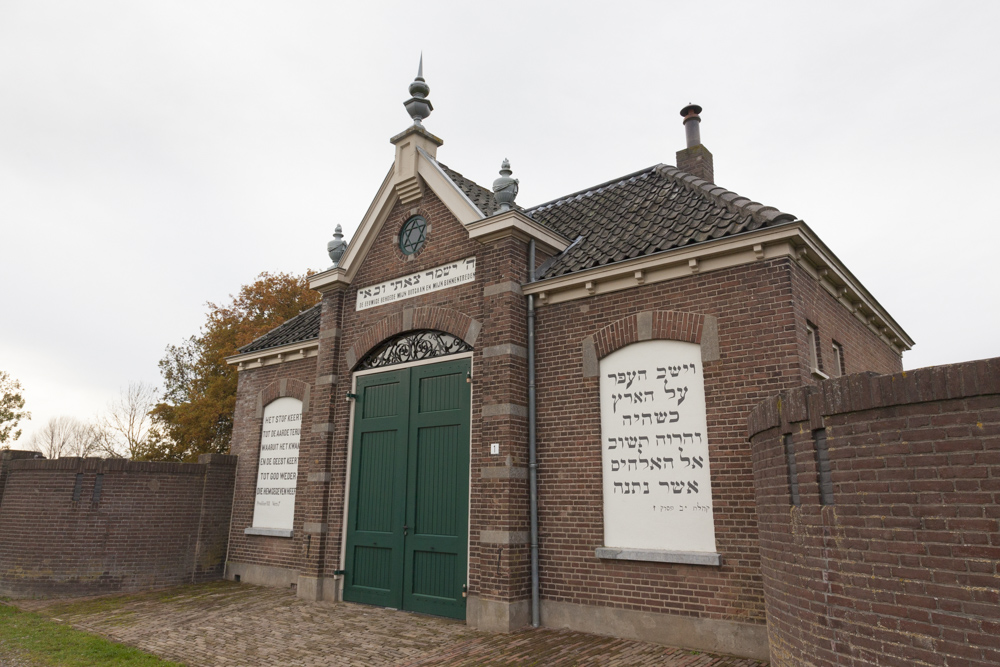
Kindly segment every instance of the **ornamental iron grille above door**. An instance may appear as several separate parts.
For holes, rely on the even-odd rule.
[[[395,365],[472,351],[472,346],[455,336],[441,331],[423,330],[403,334],[384,343],[371,352],[358,366],[357,371]]]

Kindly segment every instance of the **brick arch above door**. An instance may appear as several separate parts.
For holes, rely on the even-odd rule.
[[[302,401],[302,411],[304,415],[309,409],[310,385],[297,379],[286,378],[273,381],[266,386],[257,394],[256,407],[256,418],[262,418],[264,407],[278,398],[289,397]]]
[[[719,360],[718,324],[715,316],[681,311],[651,310],[632,314],[610,323],[582,340],[582,371],[584,377],[599,377],[599,360],[621,348],[634,343],[650,340],[673,340],[701,344],[703,362]]]
[[[476,320],[456,310],[433,306],[408,308],[390,315],[363,330],[345,353],[345,359],[349,368],[354,369],[362,359],[377,346],[386,340],[405,332],[417,330],[438,330],[451,334],[474,346],[482,325]]]

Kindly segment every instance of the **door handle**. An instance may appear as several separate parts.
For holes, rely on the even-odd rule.
[[[409,526],[405,525],[403,527],[403,533],[404,537],[407,536],[408,532],[408,527]]]

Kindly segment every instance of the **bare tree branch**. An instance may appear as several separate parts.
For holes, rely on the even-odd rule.
[[[131,382],[126,389],[120,390],[119,395],[108,404],[107,411],[101,419],[100,424],[104,431],[100,446],[110,456],[122,456],[132,459],[142,459],[150,448],[150,438],[156,435],[151,432],[152,421],[149,413],[156,403],[158,396],[156,388],[152,385],[140,382]]]
[[[99,425],[84,423],[73,417],[68,416],[52,417],[43,428],[33,434],[27,443],[27,448],[41,453],[47,458],[51,459],[76,456],[84,457],[98,455],[101,451],[101,435]]]

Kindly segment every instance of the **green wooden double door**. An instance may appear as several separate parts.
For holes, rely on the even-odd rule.
[[[468,358],[357,377],[346,548],[344,600],[464,619],[467,558],[469,494],[470,384],[466,381],[471,368]]]

